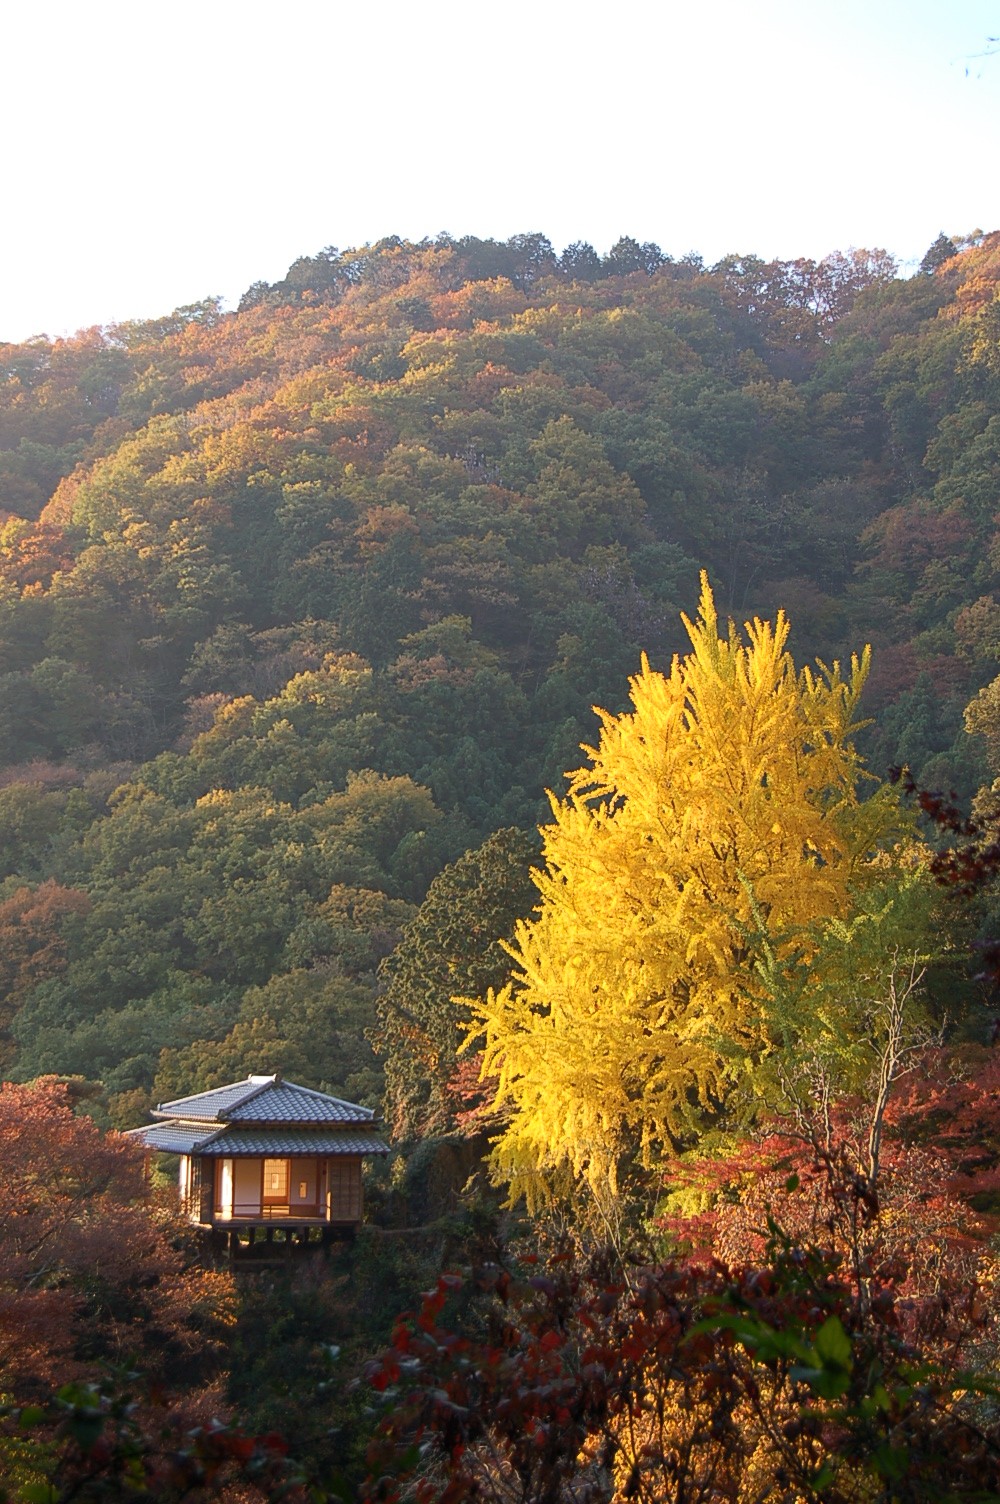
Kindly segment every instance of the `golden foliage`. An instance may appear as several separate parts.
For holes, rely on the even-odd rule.
[[[534,918],[519,923],[509,950],[516,967],[509,985],[470,1005],[476,1018],[469,1038],[485,1033],[484,1071],[500,1078],[496,1104],[509,1118],[494,1150],[494,1172],[536,1205],[556,1180],[586,1179],[596,1191],[614,1187],[621,1154],[639,1149],[645,1162],[693,1130],[723,1100],[734,1071],[746,1068],[767,1044],[766,1019],[747,954],[753,936],[764,934],[776,960],[808,959],[822,922],[849,914],[851,884],[874,845],[896,820],[896,803],[886,790],[859,802],[860,761],[853,745],[857,703],[868,667],[867,649],[844,679],[838,666],[797,672],[786,647],[789,624],[781,611],[773,625],[754,619],[743,642],[733,623],[721,638],[712,593],[704,576],[698,620],[684,619],[693,649],[664,676],[647,665],[632,681],[633,712],[616,718],[601,711],[601,735],[587,765],[571,775],[567,799],[552,798],[553,823],[544,829],[544,868],[534,875],[541,899]]]

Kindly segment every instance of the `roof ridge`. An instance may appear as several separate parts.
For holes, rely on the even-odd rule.
[[[190,1104],[225,1091],[231,1091],[244,1084],[249,1089],[234,1103],[228,1105],[232,1107],[239,1107],[252,1100],[275,1083],[274,1076],[255,1082],[249,1076],[246,1081],[228,1083],[196,1093],[190,1094],[177,1099],[172,1099],[166,1103],[158,1103],[155,1112],[160,1113],[166,1108],[176,1107],[180,1103]]]
[[[254,1087],[254,1089],[245,1096],[240,1098],[238,1102],[230,1105],[233,1109],[242,1107],[247,1103],[254,1100],[260,1095],[266,1091],[276,1083],[276,1076],[272,1076],[264,1080],[258,1082]],[[248,1077],[248,1081],[252,1081],[253,1077]]]

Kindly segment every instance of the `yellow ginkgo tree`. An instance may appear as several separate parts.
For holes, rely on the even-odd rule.
[[[483,1073],[499,1078],[496,1104],[507,1124],[494,1146],[494,1173],[534,1204],[559,1180],[613,1190],[621,1155],[640,1153],[646,1163],[693,1132],[724,1100],[733,1077],[768,1049],[767,1008],[751,962],[756,936],[775,965],[807,966],[825,922],[848,917],[871,854],[898,823],[899,811],[890,790],[859,797],[863,769],[854,745],[857,704],[868,667],[867,649],[843,677],[839,668],[797,671],[786,648],[788,624],[781,611],[773,624],[757,620],[720,638],[712,592],[704,575],[698,619],[684,621],[692,647],[664,676],[644,661],[631,686],[633,711],[616,717],[600,711],[601,735],[562,801],[551,796],[553,820],[543,831],[543,867],[534,875],[540,898],[533,918],[519,923],[510,947],[512,978],[502,990],[474,1002],[470,1041],[485,1042]]]

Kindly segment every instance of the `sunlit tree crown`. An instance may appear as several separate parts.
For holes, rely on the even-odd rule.
[[[748,961],[748,937],[763,930],[776,954],[807,956],[817,925],[850,912],[851,890],[866,859],[895,820],[895,802],[886,790],[860,801],[861,764],[853,744],[857,705],[868,667],[868,649],[843,676],[838,665],[797,671],[786,647],[789,626],[783,613],[721,636],[711,589],[704,575],[698,618],[685,621],[692,649],[663,675],[645,661],[631,683],[632,712],[616,717],[600,711],[601,735],[563,800],[551,796],[553,820],[543,831],[543,868],[534,875],[540,898],[535,917],[518,924],[512,944],[513,978],[502,991],[474,1004],[476,1032],[486,1036],[485,1069],[499,1076],[498,1102],[509,1122],[494,1151],[496,1174],[535,1200],[553,1180],[586,1178],[612,1188],[621,1154],[638,1149],[646,1160],[688,1134],[724,1099],[735,1059],[749,1060],[766,1045],[766,1025]]]

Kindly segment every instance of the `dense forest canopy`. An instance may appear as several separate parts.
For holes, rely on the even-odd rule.
[[[118,1120],[132,1122],[150,1097],[207,1085],[268,1062],[357,1099],[379,1101],[383,1063],[370,1044],[378,972],[442,869],[504,828],[533,829],[595,725],[591,706],[621,711],[642,650],[663,670],[685,642],[678,613],[695,609],[699,570],[708,569],[720,609],[741,619],[787,607],[798,663],[874,647],[860,745],[875,773],[906,762],[920,779],[970,793],[996,771],[1000,548],[1000,234],[940,238],[908,280],[878,249],[778,264],[736,254],[711,267],[623,237],[605,258],[581,242],[557,256],[543,235],[379,243],[300,259],[276,285],[254,284],[232,314],[210,299],[159,319],[0,348],[0,1061],[16,1079],[54,1071],[103,1079]]]
[[[879,249],[783,263],[734,254],[711,267],[623,237],[604,258],[581,242],[557,256],[543,235],[380,243],[299,259],[280,282],[251,286],[234,313],[210,299],[161,318],[0,347],[0,1061],[7,1259],[0,1277],[0,1494],[31,1504],[78,1497],[400,1499],[823,1500],[827,1504],[997,1497],[1000,1179],[995,1003],[1000,944],[968,950],[1000,872],[994,793],[1000,781],[1000,232],[936,240],[909,279]],[[225,1270],[143,1177],[136,1147],[99,1129],[142,1122],[150,1105],[254,1073],[272,1070],[382,1110],[393,1155],[367,1182],[368,1225],[328,1262],[269,1226],[288,1260],[280,1273]]]

